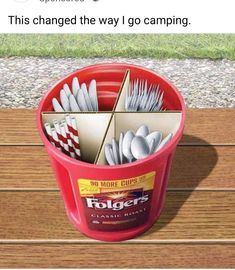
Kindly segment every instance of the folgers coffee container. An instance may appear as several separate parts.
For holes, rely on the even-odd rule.
[[[177,145],[182,137],[185,119],[185,106],[182,97],[173,85],[153,71],[137,66],[126,64],[102,64],[87,67],[76,71],[55,85],[42,100],[37,111],[37,122],[39,133],[49,155],[64,202],[68,217],[77,229],[84,234],[92,238],[105,241],[120,241],[133,238],[148,230],[157,220],[163,208],[172,159]],[[95,78],[97,82],[99,112],[94,113],[88,112],[70,113],[76,118],[81,148],[82,161],[76,160],[64,154],[55,148],[48,140],[44,132],[44,122],[50,122],[54,119],[60,120],[64,118],[67,113],[54,113],[51,105],[53,96],[59,98],[59,93],[66,82],[71,88],[72,80],[76,75],[81,83],[88,83]],[[135,130],[143,124],[147,125],[151,131],[160,130],[165,136],[171,132],[173,136],[170,142],[160,150],[144,159],[127,164],[112,166],[107,166],[104,155],[104,145],[111,142],[112,137],[118,139],[120,133]],[[164,101],[163,105],[166,111],[162,112],[125,112],[125,98],[130,82],[137,79],[147,80],[149,84],[159,84],[160,88],[164,93]]]

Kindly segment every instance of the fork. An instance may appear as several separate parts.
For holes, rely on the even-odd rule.
[[[126,95],[125,106],[125,110],[128,111],[133,111],[131,112],[140,111],[144,112],[146,111],[150,112],[151,111],[162,111],[163,109],[163,93],[160,89],[159,85],[153,85],[151,84],[148,88],[148,85],[147,80],[141,80],[137,79],[137,80],[131,82],[128,90]]]

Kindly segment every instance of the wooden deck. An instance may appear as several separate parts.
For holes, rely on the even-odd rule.
[[[159,220],[151,230],[136,239],[121,243],[104,243],[89,239],[75,230],[68,220],[63,205],[46,152],[38,136],[36,128],[35,111],[23,109],[7,110],[1,109],[0,114],[0,261],[0,267],[71,267],[94,268],[98,267],[139,268],[183,267],[218,268],[235,267],[235,109],[188,109],[185,134],[177,149],[173,164],[167,196],[166,206]]]

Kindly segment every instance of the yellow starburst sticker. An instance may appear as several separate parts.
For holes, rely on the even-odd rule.
[[[112,196],[112,199],[118,199],[125,198],[125,196],[128,196],[128,190],[133,189],[143,188],[145,191],[153,189],[154,182],[155,176],[155,172],[149,172],[149,173],[139,176],[125,179],[109,180],[100,180],[82,179],[78,179],[78,184],[80,195],[83,197],[90,195],[100,194],[102,193],[113,192],[108,196]]]

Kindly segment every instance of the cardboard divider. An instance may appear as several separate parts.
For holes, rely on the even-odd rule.
[[[80,144],[82,161],[88,162],[90,163],[94,163],[98,152],[101,146],[111,118],[112,118],[112,113],[70,113],[69,115],[75,117],[77,124],[78,131],[79,137],[79,142]],[[61,120],[65,119],[66,113],[42,113],[43,124],[48,123],[53,125],[53,120],[61,121]]]
[[[115,136],[115,115],[112,115],[112,118],[111,118],[104,137],[101,144],[100,143],[100,147],[97,153],[96,159],[95,160],[95,164],[106,164],[106,161],[104,153],[104,147],[107,143],[111,143],[112,138],[116,137]]]
[[[116,112],[113,116],[98,154],[96,161],[96,165],[103,165],[107,164],[105,157],[104,149],[106,144],[111,142],[112,138],[115,138],[118,142],[121,131],[125,133],[129,130],[131,130],[135,133],[139,127],[143,125],[147,125],[150,131],[150,132],[159,131],[163,132],[163,138],[167,136],[169,133],[173,133],[174,136],[180,125],[182,113],[180,112],[142,112],[144,113],[136,112],[126,112],[124,113],[120,112]]]
[[[128,92],[130,83],[130,70],[127,70],[121,86],[120,91],[115,104],[114,107],[113,111],[116,112],[124,112],[125,110],[125,104],[126,96]]]
[[[81,156],[83,161],[96,164],[101,148],[104,143],[104,140],[112,139],[113,135],[112,128],[115,128],[114,122],[112,117],[114,113],[117,106],[120,110],[125,111],[125,106],[124,108],[126,93],[129,89],[130,75],[130,70],[127,70],[124,77],[114,106],[112,111],[102,112],[75,112],[77,113],[69,112],[46,112],[42,113],[43,124],[47,123],[52,124],[54,120],[60,121],[64,119],[67,114],[75,117],[76,118],[79,136],[81,152]],[[101,162],[105,164],[105,159]]]
[[[135,133],[140,126],[144,125],[148,126],[150,132],[156,131],[158,130],[162,132],[164,137],[171,133],[175,134],[177,131],[179,127],[181,119],[181,114],[180,112],[176,113],[160,112],[146,112],[141,113],[139,112],[132,112],[128,113],[116,113],[115,116],[116,123],[115,121],[115,135],[116,139],[117,139],[120,133],[123,132],[128,132],[126,131],[131,130]]]
[[[52,124],[53,120],[62,121],[68,113],[76,118],[79,136],[82,161],[102,165],[107,164],[104,152],[104,148],[107,143],[111,143],[112,138],[119,140],[120,133],[130,130],[134,132],[142,125],[147,125],[151,132],[159,130],[163,133],[163,137],[167,136],[170,132],[174,134],[176,133],[180,125],[181,117],[181,111],[147,112],[125,112],[125,101],[129,88],[131,77],[131,73],[129,69],[127,69],[112,111],[86,112],[46,112],[42,113],[43,123],[48,123]]]

